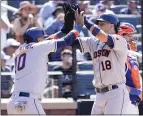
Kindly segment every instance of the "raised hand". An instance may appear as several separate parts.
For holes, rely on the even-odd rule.
[[[83,16],[84,12],[84,11],[79,12],[78,8],[75,13],[75,17],[76,19],[75,23],[78,24],[84,25],[84,14]]]
[[[74,9],[76,12],[77,8],[79,13],[81,12],[79,5],[74,3],[74,4],[71,5],[72,9]]]
[[[61,30],[61,31],[66,34],[68,33],[73,29],[75,17],[75,10],[71,7],[72,6],[67,3],[64,3],[62,6],[64,10],[65,15],[64,19],[65,23],[64,21],[64,25]]]

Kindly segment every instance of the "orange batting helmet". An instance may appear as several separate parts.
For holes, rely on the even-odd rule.
[[[127,41],[129,50],[131,50],[136,51],[137,37],[136,39],[133,35],[134,34],[137,32],[135,28],[132,24],[128,23],[121,23],[119,31],[119,35],[123,36],[126,40]]]

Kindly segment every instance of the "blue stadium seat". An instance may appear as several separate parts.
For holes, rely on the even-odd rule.
[[[137,32],[140,33],[141,33],[142,29],[141,31],[142,27],[141,25],[136,25]]]
[[[80,71],[85,70],[93,70],[93,64],[92,63],[84,62],[86,63],[82,62],[84,63],[78,63],[78,67]]]
[[[128,6],[126,5],[116,5],[110,8],[110,10],[111,10],[116,14],[120,14],[120,10],[123,8],[126,8]]]
[[[90,74],[92,75],[86,74],[88,75],[84,75],[80,74],[81,75],[77,75],[77,86],[76,84],[77,88],[76,86],[77,90],[77,94],[78,96],[81,95],[86,94],[84,95],[89,94],[95,94],[95,89],[92,83],[92,81],[94,77],[94,75]]]
[[[53,71],[53,70],[56,66],[60,66],[61,64],[61,62],[48,62],[48,71]]]
[[[133,24],[136,28],[136,24],[137,25],[141,24],[141,16],[139,15],[127,15],[123,14],[122,16],[121,14],[116,16],[119,18],[120,22],[127,22]]]
[[[86,27],[84,27],[82,28],[82,32],[83,32],[85,37],[88,37],[89,36],[88,31]]]
[[[141,16],[139,15],[133,15],[121,14],[117,14],[118,19],[119,17],[120,22],[127,22],[133,24],[136,28],[136,24],[137,25],[141,24]],[[94,23],[96,19],[95,17],[91,15],[87,15],[92,22]]]
[[[137,44],[137,52],[141,51],[142,53],[142,44],[143,43],[139,42]]]

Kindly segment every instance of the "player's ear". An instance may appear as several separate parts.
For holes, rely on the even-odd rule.
[[[37,42],[39,42],[43,40],[39,37],[37,40]]]
[[[110,28],[114,28],[114,24],[110,24]]]
[[[115,29],[115,28],[114,24],[110,24],[110,28],[113,32]]]
[[[40,38],[37,38],[37,42],[40,42]]]
[[[37,40],[37,42],[39,42],[45,40],[45,38],[43,37],[39,37]]]

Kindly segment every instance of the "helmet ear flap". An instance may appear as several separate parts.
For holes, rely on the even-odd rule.
[[[97,20],[96,19],[95,24],[98,25],[99,21]]]
[[[25,43],[28,43],[28,40],[29,38],[25,33],[23,37]]]
[[[26,34],[24,34],[23,39],[24,37],[24,42],[28,44],[29,43],[32,41],[33,43],[33,38],[32,38]]]

